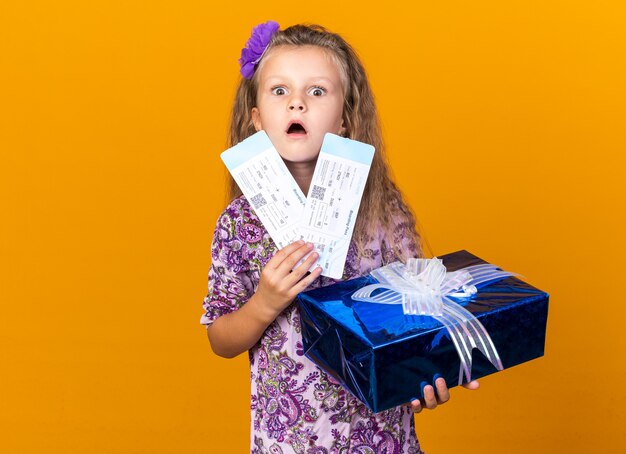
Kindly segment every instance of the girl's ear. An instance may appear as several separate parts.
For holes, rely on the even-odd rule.
[[[346,120],[342,119],[342,124],[341,124],[339,132],[339,136],[344,137],[345,137],[346,133],[345,121]]]
[[[259,109],[256,107],[252,107],[251,112],[252,122],[257,132],[263,129],[260,117]]]

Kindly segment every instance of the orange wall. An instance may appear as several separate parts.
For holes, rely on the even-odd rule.
[[[218,156],[224,147],[227,119],[238,74],[237,57],[254,24],[272,18],[284,25],[305,21],[318,22],[344,35],[361,53],[377,95],[395,175],[420,220],[435,255],[464,248],[503,267],[523,274],[530,282],[552,293],[546,357],[484,379],[479,392],[454,389],[448,405],[417,416],[418,434],[429,454],[456,452],[506,453],[617,452],[625,449],[626,414],[623,279],[617,276],[624,264],[624,192],[626,100],[626,9],[622,1],[495,0],[423,2],[413,6],[363,6],[362,2],[239,2],[214,9],[209,1],[7,1],[0,7],[0,451],[10,453],[180,453],[245,452],[248,440],[248,377],[246,356],[229,361],[213,356],[199,322],[209,263],[211,234],[224,199],[223,168]]]

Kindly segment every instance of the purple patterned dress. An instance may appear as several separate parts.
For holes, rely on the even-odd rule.
[[[386,453],[422,453],[415,434],[413,414],[409,407],[403,406],[374,414],[333,379],[304,356],[298,308],[293,303],[269,326],[259,341],[249,352],[251,368],[251,453],[293,453],[313,454],[330,453]],[[201,320],[202,324],[209,325],[219,317],[240,308],[255,292],[259,281],[261,270],[278,249],[245,198],[241,196],[230,203],[218,220],[212,246],[212,263],[209,273],[209,291],[203,305],[205,312]],[[353,242],[350,246],[343,278],[348,279],[364,275],[373,269],[395,260],[393,253],[380,234],[380,238],[370,238],[363,253],[360,257]],[[394,233],[393,244],[402,244],[410,253],[415,254],[415,244],[405,240],[407,225],[399,223]],[[309,288],[329,285],[337,281],[321,276]]]

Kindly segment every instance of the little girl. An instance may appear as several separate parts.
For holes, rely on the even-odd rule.
[[[424,388],[424,398],[374,415],[359,401],[303,354],[299,312],[292,300],[303,290],[332,284],[337,281],[321,276],[320,266],[308,273],[318,256],[314,251],[300,266],[295,265],[313,249],[312,245],[297,241],[279,250],[232,178],[229,193],[232,200],[218,220],[212,245],[212,263],[209,273],[209,287],[201,323],[206,325],[212,349],[218,355],[230,358],[248,350],[251,367],[251,453],[421,453],[415,433],[413,414],[449,400],[449,392],[442,377]],[[260,130],[265,131],[303,192],[307,194],[324,135],[329,132],[373,145],[376,149],[344,270],[343,279],[355,278],[393,261],[421,255],[420,241],[415,229],[415,220],[388,172],[378,117],[373,95],[362,64],[351,46],[340,37],[319,26],[296,25],[283,30],[273,21],[255,27],[239,61],[243,77],[237,90],[230,126],[230,147]]]

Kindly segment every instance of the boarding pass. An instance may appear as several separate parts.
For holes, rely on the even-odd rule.
[[[220,155],[231,174],[279,249],[299,239],[311,242],[320,256],[316,264],[323,268],[322,275],[337,279],[341,279],[362,196],[374,153],[374,146],[326,133],[315,168],[308,195],[305,197],[280,156],[264,131],[260,131]]]

